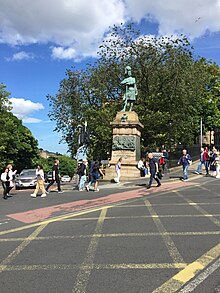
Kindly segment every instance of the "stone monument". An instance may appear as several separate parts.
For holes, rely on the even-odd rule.
[[[140,145],[141,131],[144,126],[140,122],[138,116],[136,112],[132,111],[133,103],[135,102],[137,94],[137,90],[135,78],[131,76],[131,69],[129,65],[125,69],[126,78],[120,83],[125,85],[125,92],[123,98],[123,107],[122,111],[118,112],[113,122],[111,122],[112,130],[112,152],[111,156],[110,167],[106,169],[106,179],[112,179],[116,176],[115,171],[115,165],[120,157],[122,158],[121,180],[127,180],[140,177],[140,171],[136,167],[138,162],[140,158]],[[126,111],[127,106],[129,106],[129,111]]]

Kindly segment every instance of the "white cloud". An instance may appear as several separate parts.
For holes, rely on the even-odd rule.
[[[62,47],[54,47],[52,50],[52,57],[55,59],[74,59],[76,56],[76,50],[73,48],[68,48],[66,49]]]
[[[28,53],[24,51],[20,51],[20,52],[13,54],[13,55],[11,58],[7,58],[8,61],[17,61],[26,60],[33,59],[34,57],[32,53]]]
[[[29,117],[30,118],[26,118],[22,119],[23,123],[30,124],[44,122],[40,119]]]
[[[44,106],[40,103],[35,103],[29,100],[26,100],[22,98],[10,98],[9,100],[12,104],[12,112],[17,118],[21,119],[27,123],[35,123],[40,122],[42,121],[28,116],[35,111],[43,110],[44,108]],[[28,121],[30,122],[27,122]]]
[[[67,48],[75,48],[79,55],[89,54],[89,52],[93,52],[99,43],[103,35],[109,27],[124,21],[124,5],[123,0],[94,0],[90,1],[86,0],[39,0],[37,1],[23,0],[16,1],[12,0],[0,0],[0,42],[16,45],[39,43],[52,43]],[[63,53],[67,50],[63,49]]]
[[[133,20],[138,22],[144,18],[158,24],[158,34],[163,35],[177,34],[181,32],[193,38],[201,36],[207,32],[215,32],[220,31],[220,0],[186,0],[182,1],[172,0],[158,0],[154,1],[150,0],[73,0],[40,0],[36,1],[24,0],[15,1],[13,0],[0,0],[0,43],[5,43],[13,45],[19,45],[39,43],[52,44],[52,57],[56,59],[72,59],[76,60],[88,56],[94,56],[103,37],[108,31],[110,26],[117,24],[124,23],[128,20]],[[13,56],[13,60],[20,60],[23,58],[29,58],[32,56],[20,52]]]
[[[183,33],[193,38],[202,36],[206,31],[212,32],[216,32],[220,30],[220,0],[186,0],[182,1],[170,0],[159,0],[155,1],[147,0],[136,0],[135,2],[132,0],[126,0],[127,10],[128,15],[132,17],[135,21],[139,21],[143,18],[153,21],[158,23],[159,27],[159,34],[163,35],[167,35],[175,33]]]

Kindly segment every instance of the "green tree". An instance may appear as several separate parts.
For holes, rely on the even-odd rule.
[[[99,158],[106,158],[111,150],[111,129],[110,124],[117,112],[122,109],[122,99],[123,89],[120,84],[124,77],[124,67],[130,65],[137,82],[138,92],[138,98],[134,109],[138,114],[141,121],[144,125],[143,135],[143,147],[154,148],[161,145],[192,144],[199,133],[199,125],[200,117],[203,117],[209,127],[215,126],[211,120],[211,114],[219,118],[219,67],[204,58],[196,57],[190,44],[186,37],[182,35],[177,38],[145,38],[133,29],[131,24],[125,27],[121,26],[112,28],[111,37],[103,42],[98,53],[99,57],[94,64],[88,64],[85,70],[78,71],[73,68],[67,71],[67,77],[61,81],[59,90],[56,96],[47,95],[51,105],[50,118],[57,122],[56,130],[61,131],[64,139],[68,144],[72,154],[76,153],[78,132],[77,126],[87,120],[90,134],[90,155]]]
[[[54,164],[54,160],[57,159],[59,160],[59,167],[61,176],[65,175],[69,175],[71,177],[73,176],[76,170],[76,166],[77,164],[75,160],[74,160],[68,156],[64,155],[61,156],[45,158],[39,158],[36,163],[36,165],[40,163],[43,167],[45,173],[46,173],[53,169],[52,168]]]
[[[5,86],[1,84],[0,87],[0,168],[2,168],[9,163],[13,163],[14,167],[19,171],[26,167],[30,168],[34,166],[34,162],[39,156],[38,145],[37,141],[27,127],[23,126],[21,121],[10,112],[11,109],[8,100],[10,93],[5,90]]]

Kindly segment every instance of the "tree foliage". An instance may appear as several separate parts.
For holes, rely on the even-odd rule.
[[[40,163],[43,167],[44,172],[46,173],[52,170],[52,168],[54,164],[54,160],[57,159],[59,160],[59,167],[61,176],[65,175],[69,175],[71,178],[75,174],[77,165],[76,161],[72,159],[68,156],[64,155],[61,156],[45,158],[39,158],[37,162],[36,161],[36,166]]]
[[[11,108],[8,99],[10,93],[6,91],[5,85],[1,84],[0,87],[0,168],[2,169],[6,164],[12,163],[15,167],[19,171],[26,167],[30,168],[34,166],[35,160],[39,158],[38,144],[36,139],[35,139],[30,131],[27,127],[23,126],[21,121],[10,112]]]
[[[58,93],[54,96],[47,95],[51,106],[50,118],[57,122],[56,130],[62,132],[64,140],[68,143],[70,151],[74,154],[76,151],[78,130],[77,126],[87,120],[91,138],[90,143],[90,155],[100,158],[104,158],[111,152],[111,129],[110,124],[117,112],[122,109],[122,99],[123,89],[120,84],[124,77],[124,69],[127,65],[131,66],[133,74],[136,78],[138,90],[138,98],[133,110],[138,113],[140,121],[144,124],[143,136],[143,147],[154,148],[161,145],[192,144],[198,135],[200,118],[202,117],[208,130],[220,126],[219,93],[220,70],[217,65],[203,58],[194,56],[194,51],[186,37],[181,35],[177,38],[170,37],[152,38],[147,38],[134,30],[131,25],[125,26],[112,27],[111,36],[107,38],[100,47],[97,61],[93,64],[88,64],[84,70],[67,70],[67,77],[61,81]]]

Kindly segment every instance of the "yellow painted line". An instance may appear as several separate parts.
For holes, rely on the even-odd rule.
[[[83,267],[82,265],[66,264],[50,264],[46,265],[42,264],[35,265],[37,264],[27,265],[8,265],[5,271],[26,271],[53,270],[78,270],[80,267],[84,269],[88,269],[93,270],[91,269],[100,270],[116,270],[120,269],[127,270],[136,269],[134,270],[151,269],[178,269],[185,268],[187,264],[183,263],[160,263],[138,264],[130,263],[126,264],[125,263],[121,264],[88,264]]]
[[[47,220],[35,223],[12,229],[3,231],[0,232],[0,236],[3,235],[20,231],[24,231],[23,230],[32,228],[37,227],[43,225],[45,225],[56,222],[61,220],[70,218],[80,216],[86,214],[91,213],[102,210],[102,209],[106,209],[114,207],[113,205],[106,205],[108,206],[104,206],[97,208],[89,210],[77,212],[78,213],[71,213],[66,215],[58,216],[60,217],[51,218]]]
[[[159,218],[155,211],[148,200],[145,200],[146,207],[147,207],[158,230],[161,235],[171,257],[174,263],[184,263],[184,261],[182,257],[174,243],[172,239],[168,234],[165,228]]]
[[[199,185],[199,188],[207,192],[209,192],[211,191],[207,188],[201,185],[200,187]],[[213,194],[219,197],[220,196],[219,193],[218,193],[214,191],[212,191]]]
[[[218,244],[192,263],[188,265],[181,271],[155,290],[154,289],[153,293],[171,293],[176,292],[184,285],[190,280],[194,277],[202,270],[207,267],[210,263],[217,259],[220,255],[220,244]]]
[[[154,207],[155,206],[185,206],[189,204],[186,203],[152,203],[150,204]],[[120,206],[115,207],[117,208],[125,208],[140,207],[144,207],[144,205],[123,205],[122,207]],[[201,205],[220,205],[220,202],[215,202],[211,203],[207,202],[208,203],[204,202],[198,203],[200,202],[196,203],[196,204]],[[176,192],[176,190],[172,190],[169,192]]]
[[[213,216],[220,217],[220,214],[208,214],[202,215],[204,214],[198,215],[192,214],[175,214],[173,215],[161,215],[158,217],[163,218],[174,218],[195,217],[202,217]],[[140,216],[109,216],[105,218],[105,220],[120,219],[136,219],[147,218],[151,218],[152,216],[147,215],[144,215]],[[87,221],[96,220],[99,218],[95,217],[91,217],[93,218],[73,218],[61,220],[62,221]]]
[[[191,232],[163,232],[165,233],[157,232],[137,233],[122,233],[102,234],[97,234],[89,235],[91,234],[83,235],[75,235],[67,236],[69,235],[63,236],[40,236],[32,238],[28,238],[32,241],[55,240],[82,239],[94,237],[101,238],[108,238],[114,237],[112,238],[121,237],[145,237],[156,236],[161,237],[162,235],[177,236],[201,236],[216,235],[220,235],[220,231],[202,231],[204,232],[197,231],[193,232],[189,231]],[[23,237],[20,237],[16,238],[0,238],[0,243],[3,242],[20,242],[25,240],[27,238]]]
[[[21,227],[16,228],[3,231],[0,232],[0,237],[1,235],[5,235],[7,234],[21,231],[32,228],[38,227],[38,226],[52,223],[63,220],[72,218],[91,213],[107,208],[108,209],[112,208],[123,207],[125,203],[121,202],[117,203],[113,204],[115,205],[109,205],[103,206],[93,209],[91,209],[74,213],[72,213],[56,217],[43,221],[31,224],[26,225]],[[157,194],[149,195],[149,194],[143,197],[153,198],[161,196],[161,194],[155,193]],[[139,200],[142,198],[138,198],[136,199],[130,200],[126,200],[126,204],[134,202]],[[171,193],[172,191],[173,190],[169,190],[167,191],[163,191],[163,197],[167,194]],[[184,191],[185,190],[193,188],[195,186],[188,186],[184,187]],[[173,198],[174,196],[172,195],[171,197]]]
[[[91,267],[93,264],[93,260],[94,260],[99,241],[99,237],[94,237],[92,236],[86,255],[86,256],[83,262],[80,267],[79,272],[76,279],[72,292],[86,292],[86,288],[89,281],[89,279],[91,272]],[[101,233],[107,211],[107,209],[102,209],[104,210],[101,210],[100,216],[97,222],[97,224],[94,233],[95,235]]]
[[[39,227],[28,237],[6,258],[0,263],[0,273],[6,269],[7,265],[15,259],[30,243],[35,238],[36,238],[47,225],[43,225]]]
[[[184,197],[179,191],[174,192],[177,194],[182,198],[190,205],[191,205],[198,211],[207,218],[213,223],[217,226],[220,227],[220,220],[218,220],[218,219],[213,216],[215,215],[210,214],[205,210],[199,206],[200,205],[196,203],[189,199]]]
[[[96,212],[106,208],[107,209],[121,207],[125,204],[125,202],[120,202],[112,205],[107,205],[92,209],[82,211],[74,213],[71,213],[64,215],[48,219],[48,220],[43,221],[31,224],[26,225],[21,227],[16,228],[3,231],[0,232],[0,236],[3,235],[20,231],[24,231],[23,230],[32,228],[47,224],[53,223],[61,220],[68,219],[75,217],[76,217],[90,213]],[[131,200],[127,200],[126,199],[126,204],[134,202],[139,200],[142,198],[136,198]],[[155,194],[151,195],[147,194],[149,195],[145,195],[149,198],[153,198],[158,196],[160,194]],[[163,191],[163,196],[168,193],[172,192],[172,190],[167,190],[169,191]],[[184,188],[185,189],[191,188],[193,186],[189,186]]]

